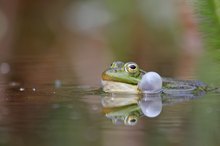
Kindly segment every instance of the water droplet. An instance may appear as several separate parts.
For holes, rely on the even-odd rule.
[[[0,71],[2,74],[6,74],[9,73],[10,69],[10,67],[8,63],[1,63],[0,66]]]
[[[23,88],[18,89],[22,92],[26,89]]]
[[[55,80],[55,88],[60,88],[61,86],[61,81],[59,80]]]

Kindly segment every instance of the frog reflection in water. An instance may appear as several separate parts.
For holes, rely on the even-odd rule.
[[[160,115],[163,106],[172,105],[179,103],[184,102],[201,97],[201,96],[205,94],[184,93],[186,94],[167,94],[160,92],[161,93],[147,94],[120,94],[122,93],[107,94],[103,97],[101,98],[101,102],[103,107],[103,111],[105,114],[107,118],[111,119],[114,124],[119,124],[132,125],[130,126],[136,125],[139,119],[139,118],[143,117],[154,118]]]
[[[102,73],[102,87],[104,92],[116,93],[120,93],[124,92],[125,93],[131,93],[138,94],[142,92],[142,90],[138,87],[138,83],[140,82],[142,78],[147,72],[139,68],[139,67],[136,63],[132,62],[130,62],[124,63],[120,61],[116,61],[112,63],[112,65],[107,70]],[[169,78],[162,78],[163,84],[163,92],[171,94],[175,94],[180,91],[181,92],[198,92],[198,93],[202,91],[206,92],[208,89],[206,84],[202,82],[198,81],[190,80],[184,81],[180,80],[176,80]]]
[[[132,126],[137,124],[138,121],[140,117],[145,116],[151,118],[157,117],[161,112],[162,110],[162,101],[160,92],[155,94],[145,94],[141,99],[136,95],[115,94],[113,98],[113,96],[106,96],[102,98],[103,111],[105,112],[107,118],[111,119],[114,124],[123,124]]]

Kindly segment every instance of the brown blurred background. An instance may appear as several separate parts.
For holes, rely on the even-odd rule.
[[[149,71],[151,70],[159,72],[162,76],[168,76],[186,79],[196,78],[195,73],[197,60],[202,50],[199,36],[197,30],[197,24],[193,14],[192,7],[183,0],[153,1],[128,1],[124,0],[118,1],[107,0],[103,1],[95,0],[91,1],[81,0],[54,0],[45,1],[12,0],[8,1],[0,1],[0,60],[2,63],[6,62],[10,67],[10,71],[7,76],[9,80],[29,84],[53,83],[56,80],[60,80],[65,83],[100,85],[100,75],[105,68],[107,68],[112,61],[116,60],[137,62],[143,69]]]

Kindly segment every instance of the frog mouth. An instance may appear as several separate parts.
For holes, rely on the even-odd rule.
[[[111,81],[113,81],[113,78],[108,75],[104,73],[102,75],[102,80]]]
[[[113,76],[115,75],[110,76],[110,75],[104,72],[102,75],[102,80],[105,81],[109,81],[116,82],[120,83],[127,84],[135,85],[136,86],[138,82],[138,80],[134,78],[130,78],[129,80],[123,76],[117,77],[119,76]]]
[[[102,87],[104,92],[119,93],[123,92],[128,93],[132,93],[136,94],[140,92],[139,91],[137,85],[134,85],[126,83],[113,81],[106,80],[102,80],[101,83],[102,83]]]

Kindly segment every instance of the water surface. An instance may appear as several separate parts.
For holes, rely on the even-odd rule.
[[[2,82],[1,87],[0,118],[0,145],[33,145],[46,145],[79,145],[106,145],[168,145],[218,145],[220,141],[218,140],[219,131],[220,111],[219,102],[220,104],[219,94],[215,93],[208,93],[203,96],[194,98],[182,97],[175,99],[170,98],[170,102],[163,102],[162,111],[155,117],[151,117],[143,116],[139,118],[136,124],[132,126],[127,125],[122,122],[116,123],[106,116],[107,110],[102,104],[103,94],[99,91],[100,86],[95,86],[81,85],[64,83],[60,79],[50,83],[34,84],[18,82],[14,81],[6,81]]]

